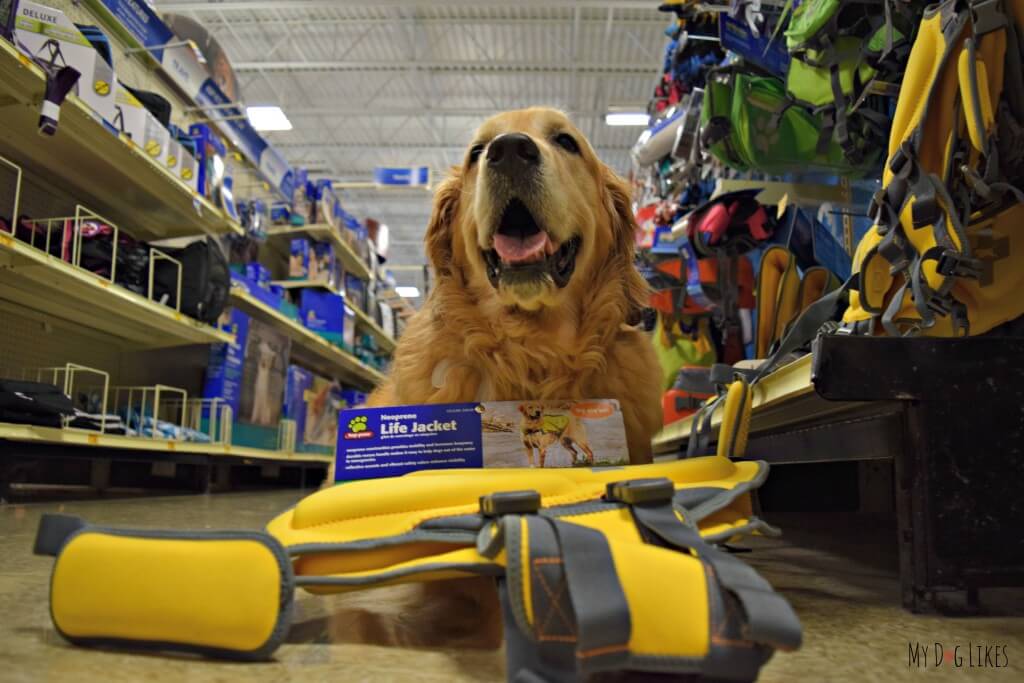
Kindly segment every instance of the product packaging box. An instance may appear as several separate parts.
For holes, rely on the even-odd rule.
[[[189,129],[189,135],[196,140],[197,184],[197,190],[215,204],[221,205],[227,166],[226,155],[226,147],[211,127],[206,124],[192,124]]]
[[[301,290],[299,308],[302,323],[305,327],[319,335],[331,343],[339,346],[344,343],[346,323],[344,298],[333,293],[312,288],[307,288]]]
[[[168,149],[165,162],[168,169],[175,177],[180,177],[180,166],[182,159],[183,150],[181,145],[175,138],[169,138]]]
[[[236,308],[227,308],[218,322],[218,327],[233,333],[235,337],[235,343],[219,343],[211,345],[203,392],[203,399],[220,398],[231,407],[234,417],[238,417],[241,392],[244,358],[250,322],[249,316]]]
[[[232,284],[237,286],[256,299],[273,309],[281,309],[282,296],[272,291],[268,288],[260,286],[256,281],[251,278],[232,270],[231,275]]]
[[[133,94],[118,83],[116,99],[117,119],[119,132],[123,133],[148,156],[158,163],[167,164],[169,160],[170,133],[142,104]]]
[[[366,283],[356,276],[349,273],[344,273],[344,290],[347,303],[363,311],[367,311],[366,302]]]
[[[198,189],[197,185],[198,165],[194,156],[182,146],[181,159],[179,165],[179,175],[180,179],[187,183],[191,188]]]
[[[342,271],[332,244],[328,242],[313,242],[312,247],[311,261],[309,265],[309,279],[336,289],[340,288]]]
[[[345,390],[336,382],[315,374],[302,367],[293,365],[288,368],[283,417],[294,420],[296,424],[297,448],[303,452],[333,453],[336,448],[339,410],[350,407],[347,397],[352,392]]]
[[[114,70],[71,21],[62,11],[26,0],[21,0],[17,7],[15,21],[15,44],[40,62],[52,65],[56,68],[71,66],[81,73],[80,77],[72,91],[100,117],[112,126],[115,119],[116,81]]]
[[[310,264],[311,244],[310,240],[303,238],[296,238],[291,240],[290,245],[290,251],[288,277],[293,280],[308,280],[310,273],[309,268]]]
[[[336,456],[336,481],[396,476],[423,469],[494,467],[532,467],[621,466],[629,463],[622,413],[617,400],[587,400],[583,401],[509,401],[346,409],[339,414],[339,435]]]
[[[238,398],[238,407],[232,432],[232,444],[267,449],[276,449],[278,444],[279,424],[281,416],[290,347],[290,339],[274,327],[256,319],[250,319],[246,338],[242,374]]]
[[[246,264],[246,277],[254,282],[261,287],[268,288],[271,277],[270,270],[257,261]]]
[[[356,344],[355,322],[356,318],[355,313],[351,307],[346,304],[343,307],[344,318],[342,335],[343,347],[350,351],[354,349]]]
[[[382,301],[377,303],[379,311],[379,324],[384,331],[390,338],[395,338],[396,334],[394,309],[387,303]]]

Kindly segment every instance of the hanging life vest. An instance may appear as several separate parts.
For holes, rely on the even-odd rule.
[[[876,223],[857,245],[853,268],[859,275],[842,322],[848,330],[866,334],[956,336],[981,333],[1024,314],[1024,229],[1024,131],[1024,78],[1022,72],[1021,32],[1024,27],[1024,0],[943,1],[925,12],[910,56],[895,113],[882,187],[875,195],[869,212]]]

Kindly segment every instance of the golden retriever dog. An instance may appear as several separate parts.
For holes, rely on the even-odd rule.
[[[589,445],[584,425],[571,411],[571,404],[565,403],[558,406],[545,405],[541,402],[526,402],[519,405],[518,409],[522,416],[520,423],[520,434],[528,457],[529,467],[534,467],[534,454],[536,450],[540,467],[544,468],[548,448],[559,442],[568,451],[574,465],[580,460],[581,453],[588,464],[593,466],[594,454]]]
[[[660,371],[651,342],[635,326],[649,290],[633,264],[635,225],[628,186],[600,161],[586,139],[562,112],[544,108],[532,108],[495,115],[480,126],[462,161],[438,187],[425,239],[427,256],[435,273],[434,288],[400,339],[389,375],[368,401],[371,406],[510,400],[617,399],[621,405],[631,463],[651,462],[651,438],[660,426]],[[415,646],[445,644],[498,646],[501,636],[500,611],[492,580],[469,579],[382,589],[344,598],[345,608],[330,619],[330,634],[339,640]]]

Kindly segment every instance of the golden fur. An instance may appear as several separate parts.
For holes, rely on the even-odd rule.
[[[412,318],[398,344],[390,374],[370,398],[370,406],[499,400],[618,399],[623,414],[631,463],[651,461],[651,438],[661,424],[659,367],[650,341],[631,325],[646,302],[648,288],[633,264],[635,225],[628,186],[600,161],[584,137],[561,112],[540,107],[499,114],[482,124],[473,145],[485,145],[499,135],[516,131],[529,135],[540,149],[541,168],[531,207],[554,243],[577,237],[582,238],[572,278],[561,290],[553,284],[495,288],[489,281],[481,250],[488,248],[495,217],[510,189],[487,174],[483,156],[474,164],[470,154],[437,189],[425,242],[437,280],[421,311]],[[391,587],[368,592],[365,596],[345,596],[345,609],[332,617],[330,629],[334,637],[350,642],[405,645],[496,646],[500,641],[500,616],[493,582],[481,578],[429,584]],[[580,153],[569,153],[552,142],[560,132],[573,135]]]
[[[410,321],[398,345],[391,371],[383,384],[371,397],[371,406],[487,400],[618,399],[623,413],[631,462],[640,464],[651,460],[650,439],[661,424],[658,365],[651,343],[640,331],[628,326],[645,303],[648,287],[633,265],[635,224],[627,185],[599,160],[582,135],[561,112],[534,108],[497,115],[483,124],[475,137],[480,142],[511,131],[528,133],[541,149],[548,198],[541,206],[548,231],[574,232],[583,238],[575,272],[567,287],[518,301],[514,293],[498,292],[487,280],[479,247],[491,209],[479,164],[469,167],[468,160],[438,187],[426,236],[427,254],[437,278],[424,307]],[[548,140],[554,131],[571,132],[580,146],[580,156],[565,154]],[[438,374],[443,376],[442,387],[434,386]]]

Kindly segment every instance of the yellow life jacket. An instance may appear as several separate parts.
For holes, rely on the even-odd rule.
[[[548,433],[560,434],[564,432],[569,422],[569,416],[562,414],[544,414],[542,417],[542,431]]]
[[[315,493],[267,524],[267,533],[130,531],[89,526],[76,517],[45,515],[37,535],[36,552],[56,556],[50,588],[51,616],[58,631],[73,643],[180,650],[236,659],[266,659],[287,635],[295,585],[315,593],[350,591],[389,584],[477,576],[494,576],[505,626],[509,680],[572,681],[602,672],[648,672],[695,674],[717,680],[753,680],[775,649],[795,649],[801,642],[800,625],[788,604],[753,569],[714,545],[745,533],[773,531],[754,515],[750,493],[766,479],[767,464],[717,456],[622,468],[537,470],[517,469],[421,471],[395,479],[354,482]]]
[[[850,294],[850,305],[842,320],[849,331],[868,334],[948,336],[979,334],[1024,314],[1024,229],[1024,194],[1018,189],[1024,178],[1024,77],[1022,71],[1021,35],[1024,28],[1024,0],[946,0],[926,10],[910,55],[893,121],[883,185],[872,201],[871,214],[875,224],[857,246],[853,265],[859,281]]]

